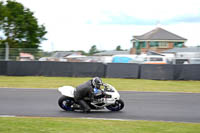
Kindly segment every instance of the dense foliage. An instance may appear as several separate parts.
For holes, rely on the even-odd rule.
[[[41,41],[45,40],[44,35],[47,33],[45,29],[44,25],[39,25],[37,20],[34,16],[33,12],[30,11],[30,9],[24,7],[22,4],[15,1],[8,0],[5,2],[0,2],[0,48],[4,48],[6,43],[8,44],[10,48],[33,48],[37,50]]]

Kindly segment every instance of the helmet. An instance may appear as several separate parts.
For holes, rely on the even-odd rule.
[[[92,85],[96,88],[100,89],[100,86],[104,84],[103,83],[102,80],[98,77],[94,77],[92,80]]]

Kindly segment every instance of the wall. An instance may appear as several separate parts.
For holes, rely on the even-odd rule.
[[[134,79],[139,78],[140,67],[139,67],[140,65],[139,64],[125,63],[109,63],[108,65],[107,63],[106,73],[106,77],[111,78],[136,78]]]
[[[6,70],[6,75],[11,76],[57,76],[76,77],[95,77],[93,76],[105,77],[105,65],[101,63],[93,63],[77,62],[79,63],[71,62],[49,62],[29,61],[23,61],[25,62],[19,61],[9,61],[8,63],[7,61],[6,69],[4,68],[2,68],[2,70]],[[1,71],[1,67],[0,69]]]
[[[5,61],[0,61],[0,75],[7,75],[7,62]]]
[[[53,76],[76,77],[92,77],[99,76],[97,77],[118,78],[127,78],[142,79],[165,80],[200,80],[200,64],[184,64],[180,65],[164,64],[165,65],[159,64],[144,64],[122,63],[113,63],[105,64],[101,63],[73,62],[50,62],[28,61],[7,61],[9,62],[4,61],[0,61],[0,75],[17,76]]]

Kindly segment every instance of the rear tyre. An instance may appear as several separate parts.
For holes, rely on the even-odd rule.
[[[63,110],[68,111],[73,111],[74,109],[73,110],[72,106],[74,102],[73,98],[68,97],[64,96],[61,96],[58,101],[58,104]]]
[[[110,105],[106,107],[108,110],[115,111],[119,111],[123,109],[124,107],[124,103],[122,99],[120,99],[116,101],[115,104]]]

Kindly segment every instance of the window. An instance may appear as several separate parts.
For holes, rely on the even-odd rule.
[[[158,42],[150,42],[150,47],[158,47]]]
[[[140,49],[139,41],[138,43],[136,40],[135,45],[136,50],[137,49]]]
[[[177,47],[182,48],[183,46],[183,42],[175,42],[174,45],[174,47]]]
[[[159,42],[159,48],[168,48],[168,42]]]
[[[163,61],[163,59],[161,58],[152,57],[151,56],[150,61]]]
[[[168,42],[150,42],[150,47],[154,47],[163,48],[168,48],[169,46],[168,47]]]
[[[139,42],[139,44],[141,47],[142,48],[146,48],[146,42]]]

